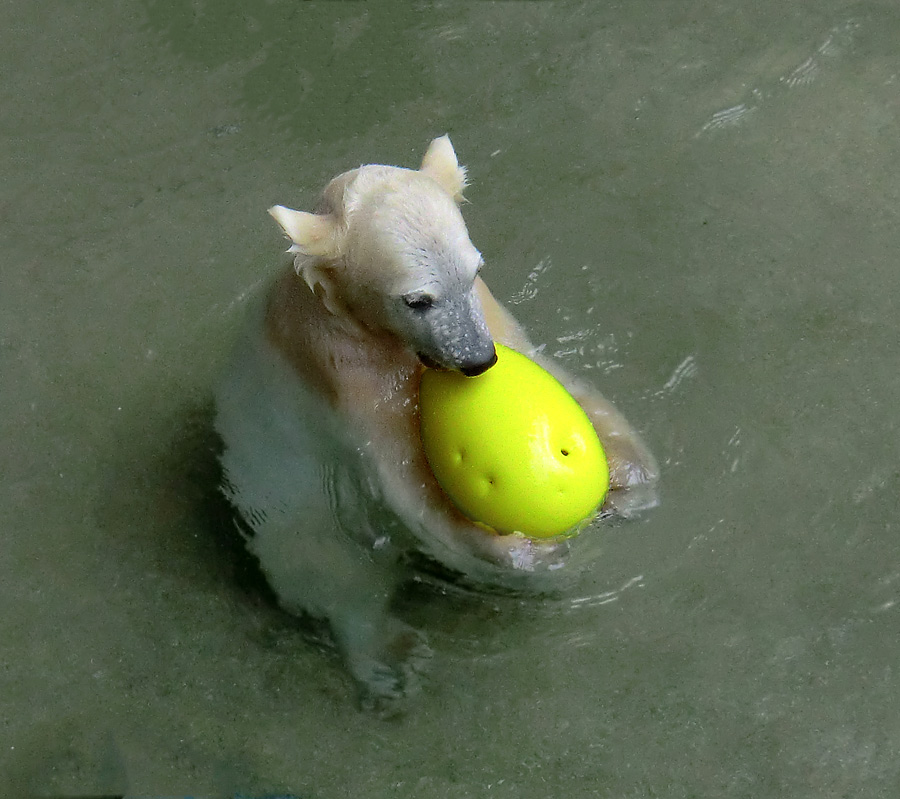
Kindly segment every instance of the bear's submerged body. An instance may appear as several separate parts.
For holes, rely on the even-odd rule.
[[[418,421],[418,386],[423,363],[475,374],[491,367],[494,340],[535,358],[534,350],[521,327],[496,301],[477,275],[482,259],[469,240],[457,206],[465,183],[448,138],[433,141],[420,171],[370,165],[337,177],[326,189],[316,215],[278,207],[271,211],[293,242],[294,268],[281,275],[254,308],[231,368],[217,395],[217,428],[223,440],[224,491],[251,531],[247,543],[285,609],[327,619],[351,671],[366,695],[379,702],[400,698],[411,690],[429,653],[423,637],[389,614],[390,598],[403,572],[404,553],[415,550],[477,580],[504,584],[562,565],[569,544],[493,534],[464,518],[441,492],[422,453]],[[656,464],[634,430],[599,393],[566,374],[556,364],[542,360],[587,411],[607,451],[612,478],[606,508],[626,516],[655,503]]]

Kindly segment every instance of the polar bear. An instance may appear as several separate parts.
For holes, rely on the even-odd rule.
[[[217,428],[223,440],[224,493],[242,517],[248,545],[284,608],[326,619],[351,671],[369,702],[390,702],[410,692],[429,653],[424,637],[390,614],[389,601],[408,554],[412,549],[474,579],[503,583],[554,569],[563,563],[569,544],[493,534],[463,517],[440,490],[424,459],[418,431],[418,381],[424,365],[476,375],[493,365],[497,341],[536,359],[565,385],[590,416],[608,455],[612,483],[604,509],[627,516],[656,503],[657,464],[637,433],[601,394],[537,352],[518,322],[493,297],[480,276],[484,259],[471,241],[459,208],[466,180],[448,136],[432,140],[418,170],[370,164],[340,175],[327,184],[314,214],[277,206],[269,210],[290,242],[294,260],[256,305],[231,369],[217,394]]]

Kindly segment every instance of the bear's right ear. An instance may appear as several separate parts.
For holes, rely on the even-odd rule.
[[[466,186],[466,167],[460,166],[449,136],[445,134],[431,142],[424,156],[420,170],[438,182],[452,197],[458,203],[464,201],[463,192]]]
[[[281,227],[286,235],[293,242],[288,252],[335,259],[340,253],[340,226],[330,215],[321,215],[298,211],[283,206],[277,205],[267,210]]]

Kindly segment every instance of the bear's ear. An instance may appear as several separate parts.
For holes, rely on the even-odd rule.
[[[328,258],[338,257],[340,246],[339,239],[340,227],[333,217],[298,211],[279,205],[269,208],[269,212],[281,227],[286,235],[293,242],[288,252]]]
[[[432,140],[424,156],[420,171],[428,175],[439,183],[453,198],[457,202],[463,202],[463,191],[466,185],[466,169],[459,164],[448,134]]]

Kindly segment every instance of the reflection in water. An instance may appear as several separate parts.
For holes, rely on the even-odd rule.
[[[570,606],[574,609],[578,609],[608,604],[619,600],[621,594],[632,587],[644,587],[644,575],[638,575],[631,578],[624,583],[617,589],[602,592],[598,594],[587,596],[577,597],[570,600]]]

